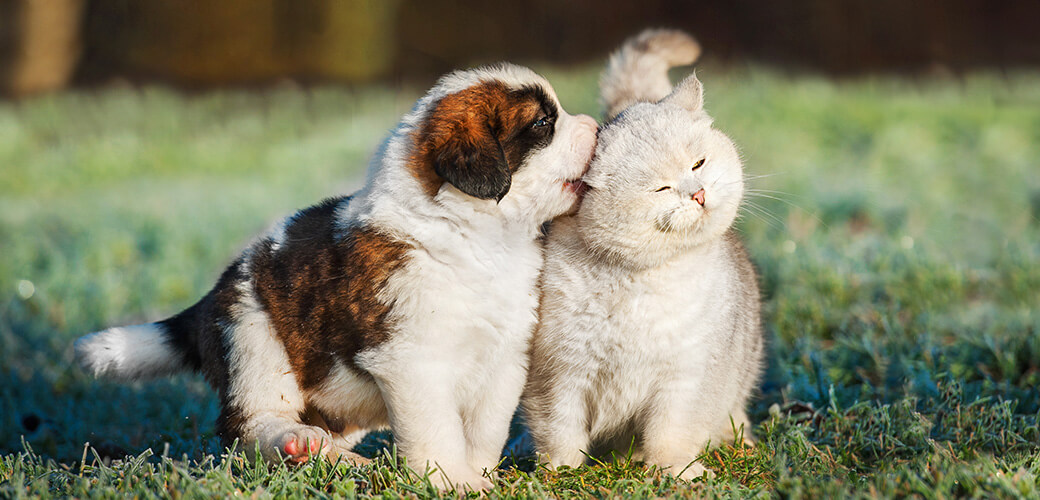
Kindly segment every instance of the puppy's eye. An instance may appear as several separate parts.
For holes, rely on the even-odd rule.
[[[701,167],[702,167],[705,162],[705,159],[698,160],[692,167],[691,171],[695,171]]]
[[[671,189],[671,187],[669,186],[664,186],[655,190],[654,192],[660,192]]]
[[[543,116],[533,123],[532,128],[539,128],[547,126],[552,123],[552,119],[546,116]]]

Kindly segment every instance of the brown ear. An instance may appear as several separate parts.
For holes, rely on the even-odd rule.
[[[452,185],[461,191],[476,198],[501,200],[510,189],[511,173],[503,148],[498,139],[500,122],[499,111],[505,104],[507,91],[502,84],[495,82],[485,82],[444,97],[431,109],[421,130],[420,149],[427,172],[421,177],[433,176]],[[430,194],[435,194],[437,189],[432,189]]]
[[[432,152],[432,165],[435,172],[442,178],[461,191],[477,198],[501,200],[511,188],[511,173],[501,145],[489,125],[485,123],[471,123],[470,127],[477,127],[483,130],[459,130]]]

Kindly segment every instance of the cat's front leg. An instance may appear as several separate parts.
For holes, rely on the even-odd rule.
[[[739,439],[742,445],[748,447],[755,447],[755,440],[752,432],[753,426],[745,411],[742,407],[738,407],[720,424],[712,438],[712,442],[725,442],[737,445],[736,441]]]
[[[586,456],[586,452],[589,448],[590,440],[587,432],[575,426],[561,426],[548,433],[544,433],[542,438],[535,438],[536,447],[539,462],[553,468],[562,466],[577,467],[584,464]]]
[[[704,450],[708,442],[708,432],[696,432],[686,436],[677,435],[687,433],[676,433],[669,435],[645,436],[644,445],[644,459],[647,464],[655,465],[669,474],[688,480],[704,477],[713,477],[714,473],[696,460]]]
[[[540,463],[554,467],[565,466],[576,467],[583,464],[591,442],[586,419],[588,414],[583,390],[580,384],[559,375],[548,379],[535,377],[530,378],[525,397],[525,416],[533,439]]]
[[[662,390],[647,415],[644,428],[643,441],[644,460],[649,464],[656,465],[672,475],[689,480],[703,477],[706,473],[709,478],[715,474],[696,461],[709,443],[712,428],[690,408],[689,401],[684,401],[680,393],[671,393]]]

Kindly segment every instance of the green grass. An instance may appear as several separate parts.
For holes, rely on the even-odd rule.
[[[847,497],[1040,497],[1040,73],[972,74],[956,80],[873,78],[840,81],[757,68],[723,68],[709,65],[699,71],[716,124],[741,146],[752,189],[740,226],[762,275],[770,353],[760,395],[750,404],[755,448],[713,447],[703,459],[717,477],[687,484],[627,461],[560,471],[533,470],[528,457],[502,469],[494,495],[507,497],[730,496]],[[70,343],[76,336],[102,327],[164,317],[190,304],[209,288],[222,268],[250,238],[276,219],[322,198],[356,189],[371,151],[415,100],[420,90],[367,87],[225,91],[189,96],[161,88],[80,90],[21,102],[0,102],[0,497],[36,496],[167,497],[242,494],[264,496],[436,496],[428,481],[403,467],[384,433],[364,443],[375,464],[358,468],[320,463],[295,468],[261,466],[227,454],[214,435],[216,397],[197,376],[128,385],[93,381],[73,365]],[[570,111],[596,113],[596,69],[544,69]]]

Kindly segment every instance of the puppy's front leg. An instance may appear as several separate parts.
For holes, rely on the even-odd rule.
[[[468,463],[466,453],[466,440],[463,428],[463,422],[455,392],[455,382],[452,376],[452,367],[442,362],[412,360],[408,363],[393,363],[393,367],[385,366],[373,374],[386,402],[390,423],[398,449],[407,457],[409,466],[421,473],[425,470],[437,469],[431,476],[431,480],[440,487],[447,489],[453,486],[467,487],[475,491],[490,489],[492,484]]]
[[[519,362],[516,356],[506,356],[500,363],[496,363],[498,369],[487,374],[488,378],[481,386],[479,391],[466,406],[464,421],[469,463],[474,469],[492,471],[496,468],[502,458],[502,451],[508,438],[510,423],[519,403],[520,396],[523,389],[526,373],[526,363]]]

